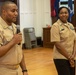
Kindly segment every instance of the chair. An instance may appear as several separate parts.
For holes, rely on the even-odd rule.
[[[30,48],[37,47],[37,40],[35,34],[35,29],[33,28],[25,28],[23,29],[24,33],[24,40],[26,48]]]

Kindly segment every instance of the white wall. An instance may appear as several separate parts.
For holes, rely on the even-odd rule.
[[[23,30],[24,28],[33,27],[35,28],[35,33],[38,38],[40,36],[43,37],[43,27],[46,27],[46,23],[47,24],[51,25],[51,21],[50,12],[50,0],[20,0],[19,4],[20,2],[20,28],[23,33]]]

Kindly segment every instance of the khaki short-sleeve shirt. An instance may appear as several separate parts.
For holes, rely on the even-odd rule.
[[[15,64],[19,64],[21,61],[22,60],[22,49],[20,45],[16,45],[11,48],[4,56],[0,57],[0,64],[5,64],[6,65],[6,64],[9,64],[9,65],[15,65]],[[11,27],[6,24],[6,22],[0,17],[0,48],[1,46],[5,45],[10,42],[13,37],[14,34],[16,34],[16,25],[13,22],[12,24]],[[12,27],[12,28],[11,28]]]
[[[68,22],[67,23],[63,23],[59,20],[56,21],[58,22],[56,22],[52,25],[51,32],[51,42],[60,42],[63,46],[64,44],[64,46],[68,53],[69,54],[71,55],[73,51],[74,42],[76,39],[76,34],[74,28],[72,24]],[[66,59],[64,56],[59,53],[55,45],[54,47],[54,52],[53,56],[54,54],[54,59]]]

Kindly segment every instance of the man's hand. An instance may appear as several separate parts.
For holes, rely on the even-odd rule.
[[[28,75],[28,73],[27,72],[23,72],[23,75]]]
[[[17,44],[21,43],[22,39],[22,34],[20,33],[16,34],[15,34],[12,39],[12,41],[15,43],[13,44]]]

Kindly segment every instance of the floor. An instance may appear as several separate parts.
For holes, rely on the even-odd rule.
[[[53,62],[53,50],[51,48],[47,48],[39,47],[38,48],[28,49],[23,49],[23,51],[24,53],[26,66],[28,70],[28,74],[31,75],[57,75],[57,70],[56,72],[55,66]]]

